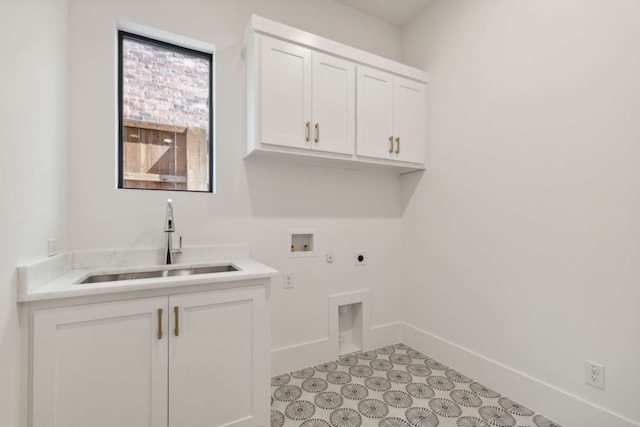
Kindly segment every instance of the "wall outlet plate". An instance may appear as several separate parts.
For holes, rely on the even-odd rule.
[[[588,384],[598,388],[605,389],[605,369],[604,365],[589,361],[585,360],[584,364],[585,376],[585,382]]]
[[[49,257],[57,255],[58,251],[58,244],[57,239],[51,238],[53,239],[48,239],[48,247],[47,252]]]
[[[294,287],[294,273],[292,272],[285,272],[287,273],[283,273],[283,288],[285,289],[289,289]]]
[[[358,252],[354,252],[354,265],[359,266],[366,265],[367,261],[367,255],[365,251],[356,251]]]

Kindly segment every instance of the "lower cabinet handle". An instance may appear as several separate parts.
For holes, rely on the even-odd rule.
[[[315,143],[318,143],[320,138],[319,123],[316,123],[315,126]]]
[[[389,147],[389,153],[392,154],[393,152],[393,136],[390,136],[389,139],[390,146]]]
[[[162,318],[163,310],[164,309],[160,308],[157,310],[158,326],[158,332],[157,334],[158,340],[161,340],[163,336],[162,325]]]
[[[396,137],[396,141],[397,145],[395,153],[398,154],[400,153],[400,137]]]
[[[179,336],[179,306],[175,306],[174,309],[175,324],[174,333],[176,337]]]
[[[306,124],[306,129],[305,138],[308,143],[310,140],[310,122],[307,121]]]

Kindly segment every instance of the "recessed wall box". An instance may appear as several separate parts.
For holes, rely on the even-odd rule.
[[[289,230],[289,257],[304,257],[315,256],[316,252],[315,250],[316,244],[316,234],[315,230],[309,229],[305,229],[303,230]]]
[[[339,306],[338,326],[339,332],[338,338],[339,346],[339,355],[343,355],[359,351],[363,349],[362,341],[362,302]]]
[[[329,296],[329,336],[335,357],[363,350],[370,350],[370,345],[369,333],[371,328],[369,305],[370,290],[362,290],[356,292],[334,295]]]

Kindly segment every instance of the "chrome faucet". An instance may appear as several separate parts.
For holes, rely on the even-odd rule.
[[[174,255],[178,255],[182,254],[182,236],[179,237],[179,248],[176,250],[173,249],[173,237],[172,233],[175,232],[175,226],[174,222],[172,200],[168,198],[167,204],[165,226],[164,230],[166,235],[165,241],[164,258],[164,264],[169,265],[174,263]]]

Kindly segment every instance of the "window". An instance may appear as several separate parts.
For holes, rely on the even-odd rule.
[[[118,31],[119,57],[118,67],[119,91],[119,139],[118,162],[118,187],[129,189],[148,189],[213,192],[213,149],[212,138],[213,110],[212,106],[213,54],[187,48],[122,31]]]

